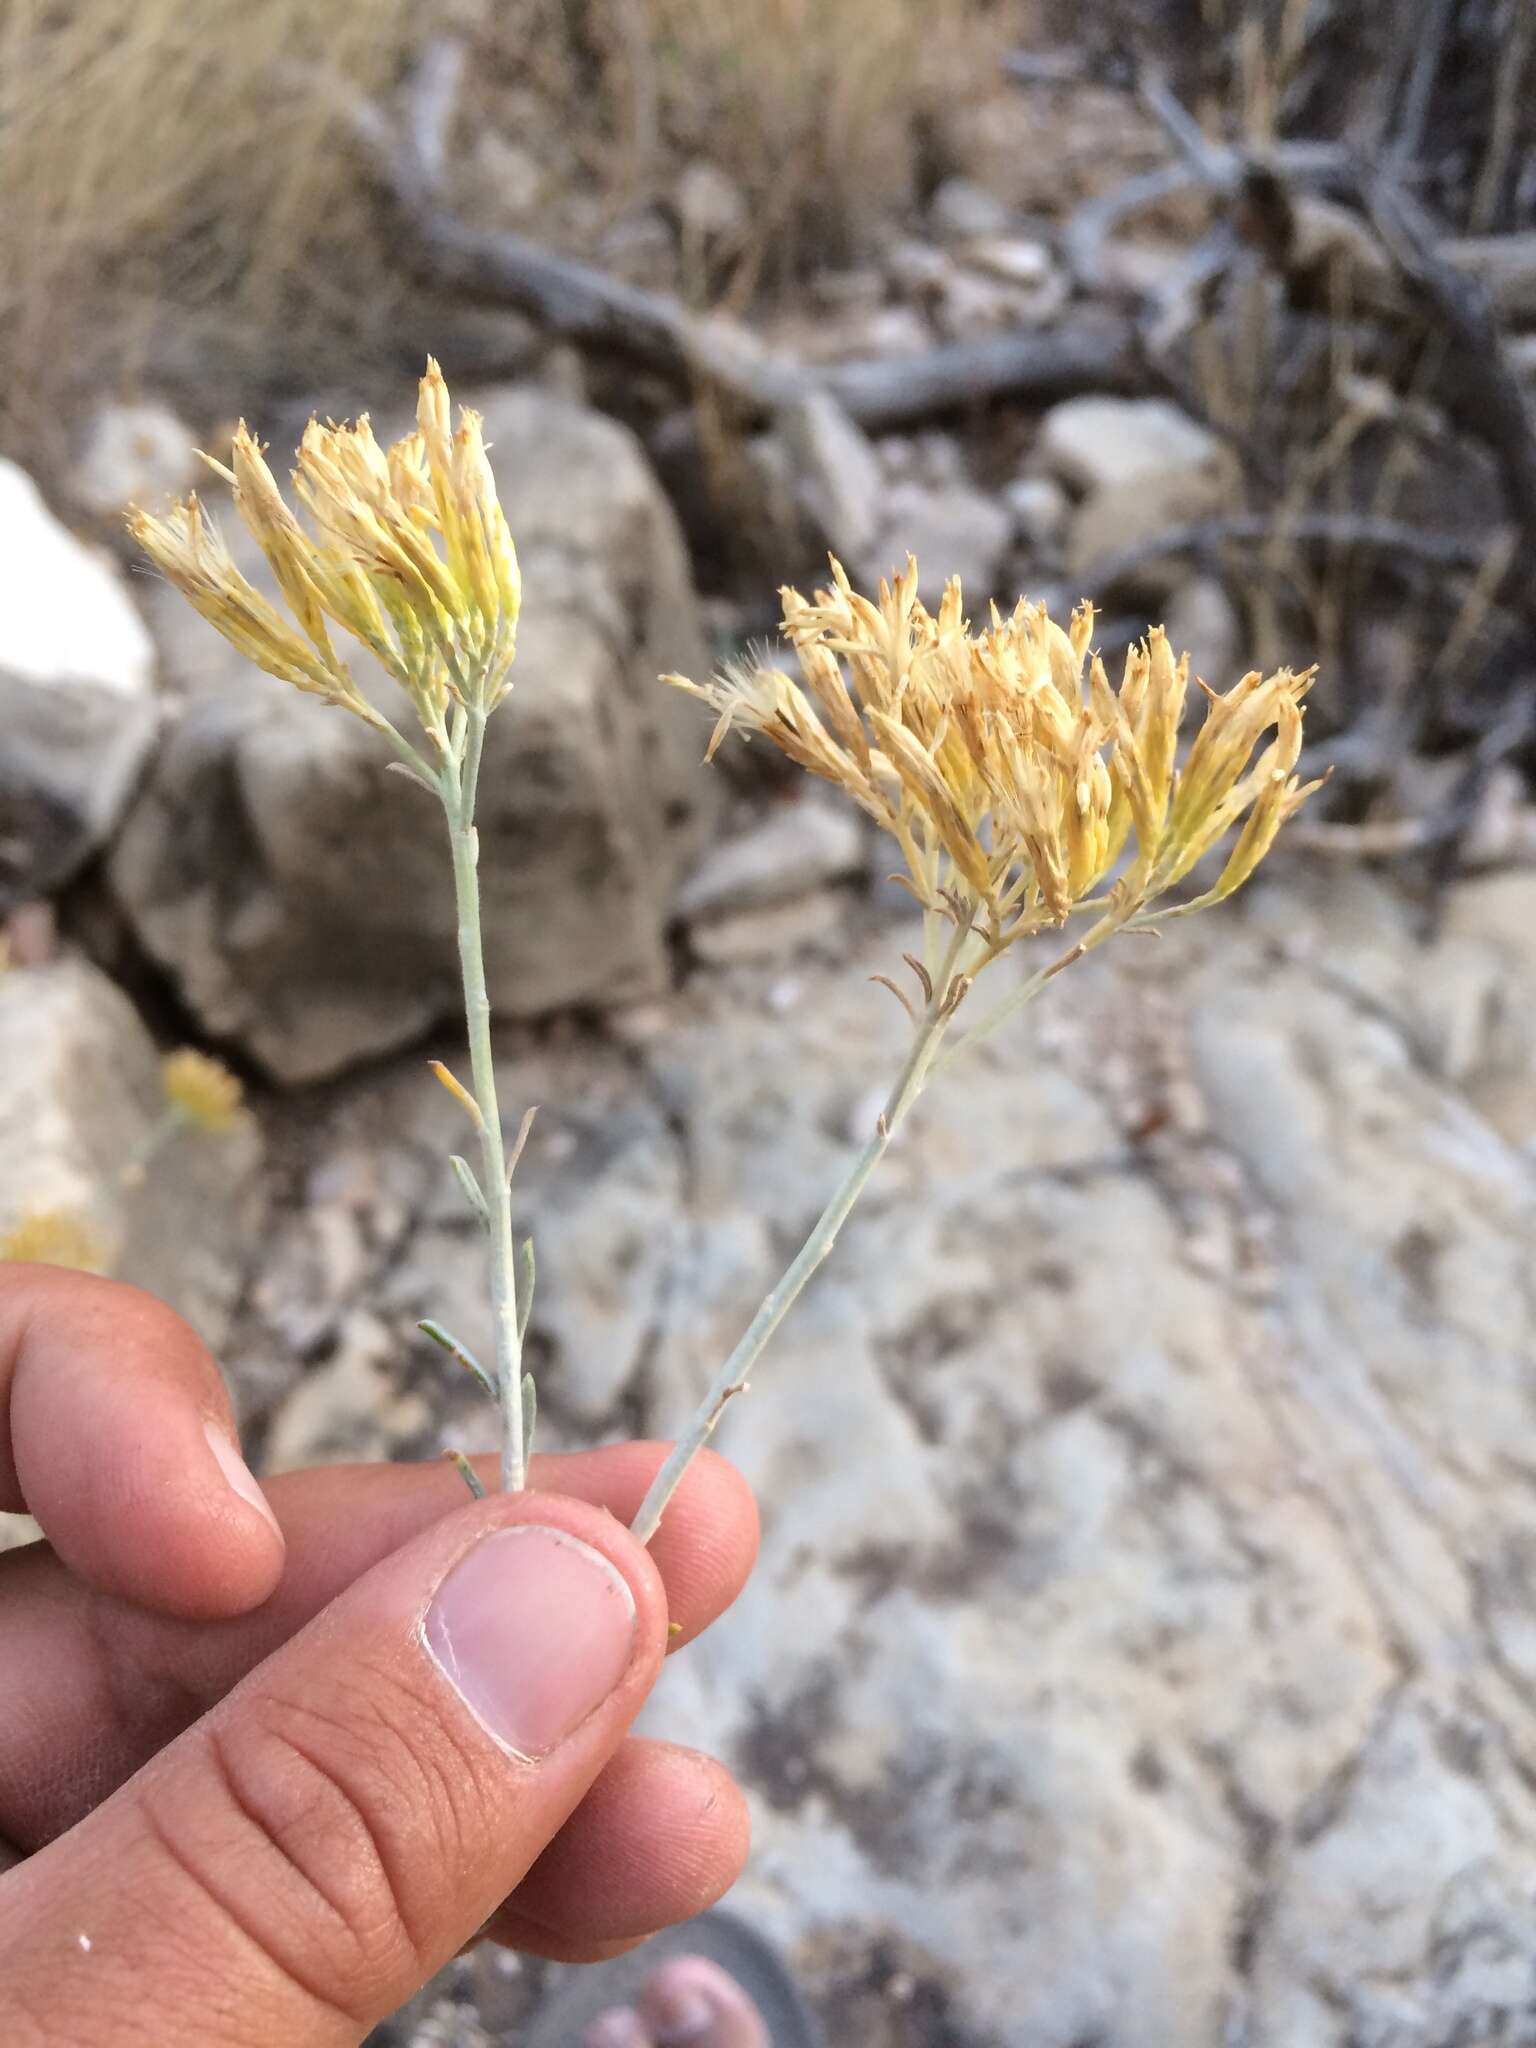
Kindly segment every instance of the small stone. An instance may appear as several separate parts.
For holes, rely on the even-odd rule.
[[[857,559],[873,541],[879,520],[883,483],[879,460],[869,440],[830,394],[816,391],[783,407],[777,418],[778,437],[787,454],[796,502],[822,547],[828,547],[842,559]]]
[[[1193,672],[1219,690],[1226,690],[1245,669],[1243,625],[1233,601],[1220,581],[1212,576],[1197,576],[1180,585],[1166,604],[1162,622],[1175,654],[1190,652]]]
[[[94,417],[70,480],[71,495],[82,509],[103,520],[118,520],[136,503],[155,510],[194,487],[204,474],[193,433],[171,409],[154,402],[106,405]]]
[[[1015,537],[1027,547],[1044,552],[1056,550],[1062,544],[1071,510],[1065,491],[1053,477],[1041,475],[1018,478],[1005,487],[1001,497],[1013,522]]]
[[[963,241],[1007,236],[1011,224],[1010,210],[1005,203],[971,179],[957,176],[946,179],[935,192],[928,209],[929,223],[937,234]]]
[[[1010,284],[1038,288],[1052,278],[1055,268],[1054,257],[1043,243],[1031,239],[1009,236],[989,236],[969,242],[965,254],[968,265]]]
[[[608,1035],[622,1045],[641,1046],[653,1043],[664,1036],[672,1024],[672,1015],[668,1006],[658,1001],[625,1006],[608,1012],[602,1020]]]
[[[964,455],[957,438],[951,434],[931,430],[917,435],[912,444],[912,474],[916,482],[933,491],[967,484],[967,473]]]
[[[915,481],[895,484],[886,493],[881,542],[859,564],[866,582],[873,585],[879,578],[903,569],[908,553],[916,554],[920,575],[920,593],[926,605],[937,605],[949,576],[960,575],[969,601],[978,605],[998,591],[1003,563],[1012,540],[1012,523],[1006,508],[993,498],[964,484],[933,490]]]
[[[1046,412],[1033,451],[1034,461],[1079,491],[1090,492],[1137,482],[1146,477],[1206,470],[1218,462],[1224,450],[1213,434],[1168,400],[1086,396],[1063,401]]]
[[[734,245],[740,242],[751,224],[751,208],[741,185],[713,162],[697,157],[684,166],[673,189],[674,204],[684,236],[711,245]]]
[[[933,243],[915,238],[903,238],[893,243],[885,253],[885,267],[891,283],[898,292],[929,302],[941,300],[948,291],[956,272],[956,265],[948,252]]]
[[[1134,400],[1093,396],[1065,401],[1046,414],[1031,460],[1085,494],[1071,524],[1066,566],[1078,582],[1092,581],[1103,561],[1182,525],[1220,511],[1234,487],[1231,456],[1216,436],[1166,400]],[[1137,581],[1145,595],[1164,597],[1180,573],[1174,559],[1148,554]]]
[[[702,921],[790,901],[860,871],[864,862],[864,835],[859,816],[849,803],[829,802],[813,793],[778,807],[752,829],[715,845],[679,893],[677,910],[684,920]]]

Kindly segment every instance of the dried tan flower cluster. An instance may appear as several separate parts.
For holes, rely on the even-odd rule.
[[[1183,911],[1219,901],[1246,881],[1316,783],[1301,786],[1293,775],[1302,745],[1301,703],[1314,673],[1248,674],[1223,695],[1206,689],[1206,716],[1181,770],[1175,756],[1189,679],[1189,656],[1176,661],[1160,628],[1128,652],[1118,689],[1091,648],[1094,609],[1080,605],[1065,631],[1041,605],[1023,601],[1005,618],[994,606],[984,630],[968,631],[958,579],[948,584],[936,617],[917,598],[917,564],[910,559],[904,576],[881,584],[878,603],[854,593],[840,564],[832,562],[834,586],[808,602],[793,588],[782,591],[784,630],[798,656],[802,681],[763,662],[734,667],[705,684],[667,677],[719,709],[710,754],[732,726],[764,734],[800,765],[845,789],[900,845],[917,900],[981,932],[990,958],[1018,939],[1091,908],[1122,926],[1184,877],[1241,820],[1244,828],[1215,884]]]
[[[245,1116],[242,1084],[236,1075],[212,1057],[189,1046],[167,1055],[162,1063],[162,1080],[167,1103],[178,1121],[210,1134],[221,1134],[236,1128]]]
[[[514,652],[521,588],[515,550],[497,497],[477,414],[464,409],[454,432],[447,389],[437,363],[431,360],[419,387],[418,430],[384,449],[366,418],[341,426],[309,422],[292,479],[320,537],[311,537],[285,503],[255,439],[242,422],[233,442],[232,467],[212,464],[233,486],[235,508],[269,560],[296,627],[241,574],[195,495],[179,503],[162,519],[136,508],[129,521],[132,534],[176,588],[241,652],[270,673],[382,727],[387,723],[366,699],[332,639],[336,626],[369,650],[410,697],[425,731],[446,751],[446,721],[453,703],[487,714],[503,696]]]

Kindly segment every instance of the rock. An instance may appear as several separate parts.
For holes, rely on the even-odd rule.
[[[370,1461],[386,1458],[419,1435],[428,1420],[428,1404],[419,1394],[403,1390],[399,1382],[400,1338],[376,1317],[358,1309],[347,1317],[331,1357],[301,1380],[272,1416],[266,1437],[262,1469],[271,1475],[340,1459]]]
[[[1462,859],[1467,868],[1496,867],[1511,865],[1536,866],[1536,803],[1532,802],[1526,777],[1512,762],[1499,762],[1488,777],[1483,796],[1472,826],[1462,843]]]
[[[705,724],[693,706],[655,681],[665,668],[700,674],[709,665],[679,532],[634,439],[614,423],[541,394],[492,390],[480,398],[502,496],[522,557],[526,596],[512,696],[490,729],[480,821],[483,910],[492,1001],[505,1015],[528,1015],[575,1003],[627,1003],[659,993],[669,981],[664,933],[675,877],[698,843],[716,795],[701,769]],[[427,798],[381,773],[385,753],[362,725],[255,672],[169,592],[156,593],[153,622],[185,707],[113,852],[110,881],[138,935],[212,1033],[243,1044],[281,1081],[311,1080],[416,1037],[458,1007],[455,927],[441,815]],[[226,533],[259,581],[258,558],[226,519]]]
[[[814,793],[780,805],[751,829],[712,847],[678,894],[677,914],[687,921],[702,921],[786,902],[859,872],[864,864],[864,834],[859,815],[846,801],[827,801]]]
[[[924,308],[944,337],[960,340],[992,330],[1047,322],[1060,311],[1070,293],[1067,279],[1041,243],[1008,235],[991,233],[963,242],[958,255],[925,240],[896,240],[885,253],[886,272],[896,291]]]
[[[1011,225],[1011,211],[1004,202],[970,179],[954,176],[942,181],[928,207],[928,220],[935,233],[962,241],[1008,236]]]
[[[858,564],[864,582],[871,586],[882,576],[902,567],[909,552],[915,554],[920,567],[920,593],[925,603],[935,606],[950,575],[960,574],[970,603],[979,604],[998,590],[1003,563],[1012,538],[1012,525],[1006,509],[992,498],[964,483],[933,489],[912,481],[893,484],[885,494],[881,539]]]
[[[740,244],[751,224],[751,209],[741,185],[715,163],[696,157],[683,168],[673,188],[673,201],[684,238],[711,247],[730,248]]]
[[[791,1953],[829,2011],[893,1943],[909,1986],[966,2041],[1031,2048],[1072,2040],[1214,2048],[1243,2023],[1251,2041],[1380,2039],[1396,2001],[1432,2002],[1448,2037],[1498,1978],[1474,1966],[1475,1899],[1504,1941],[1520,1923],[1522,1849],[1536,1801],[1518,1777],[1533,1711],[1503,1674],[1530,1514],[1522,1484],[1494,1479],[1499,1444],[1530,1435],[1517,1358],[1536,1356],[1536,1325],[1516,1281],[1536,1186],[1494,1134],[1415,1068],[1399,1038],[1295,965],[1273,965],[1230,924],[1220,939],[1120,955],[1066,996],[1071,1029],[1044,1039],[1045,1008],[924,1104],[826,1268],[780,1332],[722,1446],[755,1480],[767,1514],[764,1559],[739,1615],[669,1674],[648,1726],[679,1740],[721,1740],[755,1796],[756,1850],[737,1902]],[[690,1132],[705,1228],[662,1360],[718,1356],[783,1258],[718,1291],[746,1206],[792,1244],[837,1170],[824,1135],[900,1050],[900,1015],[858,1012],[829,983],[769,1027],[711,1015],[653,1056]],[[1118,1066],[1137,1097],[1185,1088],[1190,1100],[1153,1139],[1125,1139]],[[1190,1257],[1190,1202],[1214,1186],[1228,1257]],[[1482,1558],[1508,1558],[1506,1620],[1476,1618]],[[1231,1148],[1238,1172],[1216,1180],[1212,1148]],[[741,1196],[740,1157],[761,1162]]]
[[[781,959],[833,938],[842,926],[842,911],[837,899],[825,891],[756,909],[736,912],[695,926],[691,931],[691,943],[699,957],[714,966]]]
[[[932,306],[941,303],[951,288],[957,269],[954,259],[942,248],[931,242],[913,236],[893,241],[885,252],[884,260],[887,277],[897,292]]]
[[[261,1148],[252,1122],[224,1133],[163,1133],[165,1106],[158,1053],[131,1005],[106,977],[79,959],[64,957],[47,966],[0,974],[0,1234],[30,1219],[48,1218],[80,1240],[80,1263],[135,1281],[172,1303],[214,1348],[221,1343],[245,1275],[249,1238],[259,1212],[256,1178]]]
[[[1454,1073],[1475,1105],[1510,1142],[1536,1151],[1536,865],[1466,879],[1455,886],[1446,899],[1439,947],[1424,968],[1424,998],[1443,1013],[1459,982],[1470,1001],[1471,1030],[1463,1034]]]
[[[16,904],[57,890],[103,845],[116,825],[148,757],[157,726],[151,641],[109,558],[75,539],[49,512],[31,480],[16,466],[0,459],[0,546],[5,554],[7,599],[0,632],[0,917]]]
[[[910,305],[888,304],[867,308],[853,308],[817,331],[807,352],[807,360],[841,362],[851,356],[870,357],[921,355],[933,345],[933,331],[923,314]]]
[[[1178,652],[1189,651],[1196,674],[1218,689],[1228,689],[1246,669],[1243,623],[1222,582],[1211,576],[1196,576],[1179,585],[1167,603],[1162,621],[1171,644]]]
[[[1028,548],[1044,553],[1054,552],[1062,545],[1071,509],[1066,494],[1059,483],[1049,476],[1024,476],[1016,479],[1003,489],[1003,501],[1012,520],[1015,538]]]
[[[719,1432],[763,1504],[763,1555],[738,1607],[666,1668],[644,1730],[726,1755],[752,1801],[755,1845],[734,1903],[781,1950],[833,2038],[904,2048],[945,2040],[971,2048],[1344,2048],[1523,2039],[1529,2017],[1536,1502],[1531,1486],[1536,1170],[1439,1070],[1404,1007],[1439,968],[1412,903],[1377,877],[1275,861],[1276,880],[1148,945],[1111,944],[926,1093]],[[909,1039],[899,1006],[863,981],[921,941],[907,918],[824,960],[808,949],[771,1002],[748,973],[695,975],[673,1001],[674,1029],[621,1049],[582,1036],[501,1062],[508,1115],[545,1103],[515,1189],[540,1251],[532,1349],[552,1442],[679,1426],[867,1137]],[[345,1084],[294,1136],[315,1149],[304,1198],[354,1204],[375,1265],[346,1282],[389,1329],[434,1312],[483,1342],[481,1250],[440,1158],[460,1130],[413,1056]],[[1533,921],[1515,877],[1461,909],[1454,942],[1514,959]],[[461,1963],[421,2003],[467,2039],[501,2027],[494,1986],[476,1994]],[[420,1444],[477,1414],[424,1359],[410,1389],[432,1412],[401,1425]],[[978,1019],[1034,962],[1001,962],[967,1001]],[[386,1362],[357,1398],[396,1401],[403,1375]],[[411,1212],[394,1237],[374,1228],[391,1188]],[[360,1442],[395,1448],[369,1411],[351,1424]],[[325,1441],[350,1442],[344,1410]]]
[[[1040,241],[1014,236],[988,236],[970,242],[966,251],[966,261],[971,266],[1014,286],[1038,289],[1051,280],[1056,266],[1050,250]]]
[[[120,521],[134,504],[155,507],[198,486],[208,475],[198,456],[196,438],[186,424],[164,404],[146,403],[105,405],[93,418],[70,480],[71,495],[83,510],[102,520]]]
[[[935,429],[915,435],[911,443],[911,473],[916,482],[934,491],[967,484],[968,476],[964,454],[957,437]]]
[[[1034,462],[1080,492],[1090,493],[1141,482],[1148,477],[1206,471],[1219,463],[1223,446],[1212,433],[1167,400],[1084,396],[1061,401],[1045,414],[1033,450]]]
[[[829,548],[843,560],[860,559],[876,538],[884,490],[879,460],[869,440],[828,393],[816,391],[783,407],[777,416],[777,437],[786,451],[795,502],[819,549]]]
[[[1031,459],[1085,494],[1073,520],[1068,547],[1068,570],[1078,579],[1090,579],[1102,561],[1172,528],[1212,514],[1229,502],[1234,474],[1230,455],[1215,436],[1166,400],[1084,397],[1063,401],[1046,414]],[[1174,572],[1166,561],[1147,560],[1138,586],[1151,595],[1167,594]]]

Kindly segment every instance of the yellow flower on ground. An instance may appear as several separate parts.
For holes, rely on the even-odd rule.
[[[162,1063],[162,1078],[167,1103],[179,1120],[214,1135],[234,1129],[243,1118],[243,1087],[238,1077],[213,1057],[192,1048],[183,1048],[167,1056]]]
[[[0,1236],[0,1260],[45,1263],[98,1274],[106,1272],[109,1261],[105,1246],[90,1225],[74,1214],[61,1209],[40,1207],[24,1211]]]
[[[1220,901],[1248,879],[1284,824],[1319,784],[1300,785],[1294,775],[1302,744],[1302,704],[1315,672],[1247,675],[1223,695],[1205,688],[1206,717],[1181,770],[1175,757],[1190,675],[1189,656],[1176,659],[1159,627],[1129,650],[1116,688],[1092,646],[1094,608],[1081,604],[1065,629],[1042,606],[1022,600],[1006,617],[994,606],[980,631],[968,628],[958,579],[948,583],[936,616],[917,597],[917,565],[910,557],[904,575],[881,585],[877,602],[855,593],[839,562],[832,561],[833,586],[808,601],[793,589],[782,590],[784,632],[799,658],[798,679],[764,661],[733,667],[706,683],[665,678],[709,702],[720,714],[709,753],[732,727],[764,734],[802,767],[840,786],[895,839],[905,859],[907,884],[925,908],[974,928],[983,942],[971,971],[1022,938],[1091,910],[1119,929],[1174,886],[1239,822],[1241,834],[1213,887],[1169,915]]]

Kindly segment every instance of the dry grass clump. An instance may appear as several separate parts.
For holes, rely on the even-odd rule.
[[[344,98],[386,85],[422,32],[424,11],[403,0],[0,0],[0,348],[8,368],[0,406],[0,444],[15,455],[47,461],[42,423],[78,390],[130,383],[165,307],[217,309],[219,332],[293,330],[308,322],[342,323],[346,283],[322,293],[315,250],[345,248],[361,221],[362,168],[349,141]]]
[[[751,205],[752,223],[744,255],[743,288],[762,272],[800,269],[842,255],[861,217],[907,198],[924,178],[965,164],[969,109],[999,88],[1001,54],[1027,36],[1034,0],[758,0],[750,7],[721,5],[718,0],[610,0],[607,5],[573,8],[563,0],[512,0],[496,10],[485,37],[493,70],[533,90],[562,116],[561,144],[583,152],[599,185],[620,203],[664,191],[681,163],[701,157],[735,178]]]

